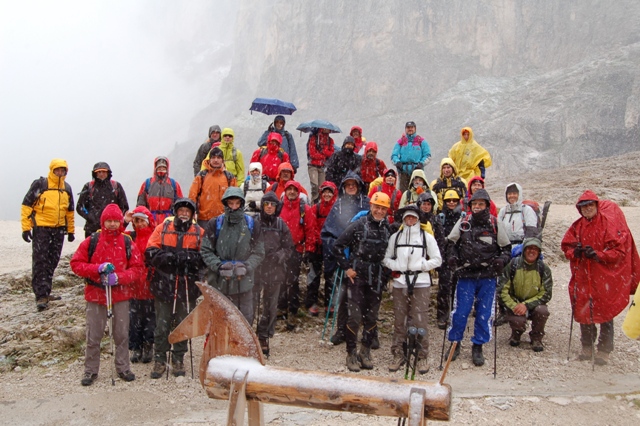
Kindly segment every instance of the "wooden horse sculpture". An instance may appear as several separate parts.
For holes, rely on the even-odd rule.
[[[169,336],[170,344],[203,335],[207,336],[199,371],[202,384],[210,398],[229,400],[228,425],[241,425],[244,421],[244,413],[247,408],[249,426],[264,424],[261,403],[266,403],[359,413],[381,416],[406,417],[410,426],[426,425],[426,419],[449,420],[451,401],[451,387],[441,381],[435,383],[378,377],[310,371],[266,366],[257,337],[238,309],[221,293],[204,283],[197,283],[205,298]]]

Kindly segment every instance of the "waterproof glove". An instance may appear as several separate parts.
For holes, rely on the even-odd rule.
[[[103,285],[108,286],[113,286],[118,285],[118,277],[116,273],[109,273],[105,275],[104,274],[102,281]]]
[[[226,279],[230,279],[233,276],[234,266],[232,262],[223,262],[219,267],[219,272],[220,276]]]
[[[504,267],[504,262],[501,258],[497,258],[492,261],[492,266],[495,272],[500,273]]]
[[[454,269],[457,267],[458,263],[458,259],[455,257],[449,257],[447,260],[447,264],[450,268]]]
[[[33,239],[32,234],[30,230],[28,231],[23,231],[22,233],[22,237],[25,242],[30,243],[31,243],[32,237]]]
[[[584,251],[584,256],[589,259],[596,260],[598,260],[598,256],[595,250],[590,246],[585,246]]]
[[[244,263],[240,262],[237,262],[235,265],[234,271],[236,276],[239,278],[240,278],[244,277],[247,273],[247,269]]]
[[[69,233],[67,238],[68,240],[68,242],[73,242],[75,239],[75,235],[73,233]]]
[[[190,253],[187,251],[181,251],[175,253],[175,262],[176,266],[180,267],[184,267],[188,266],[190,259]]]
[[[574,249],[574,254],[573,252],[574,258],[579,259],[584,255],[585,249],[581,245],[577,245]]]
[[[115,271],[115,267],[112,263],[106,262],[101,264],[100,264],[98,268],[98,272],[101,274],[109,274],[114,272]]]

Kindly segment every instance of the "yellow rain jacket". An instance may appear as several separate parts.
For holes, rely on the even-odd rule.
[[[42,177],[34,181],[23,200],[21,208],[21,221],[22,231],[28,231],[35,227],[66,227],[68,233],[75,233],[74,222],[74,203],[72,190],[69,184],[65,182],[66,176],[59,177],[52,173],[54,169],[63,167],[68,170],[67,162],[62,159],[52,159],[49,168],[49,173],[46,178]]]
[[[475,141],[472,129],[468,126],[461,129],[461,140],[455,143],[449,151],[448,155],[455,163],[459,177],[463,178],[467,181],[474,176],[480,176],[481,172],[478,166],[482,160],[486,169],[492,165],[491,157],[488,151]],[[469,138],[465,141],[462,134],[466,129],[469,133]]]
[[[631,339],[636,340],[640,340],[640,286],[638,286],[632,303],[626,316],[622,326],[622,329],[625,335]]]

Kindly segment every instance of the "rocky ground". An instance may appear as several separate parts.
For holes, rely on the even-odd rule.
[[[103,363],[99,378],[93,386],[85,388],[78,384],[83,372],[84,306],[81,282],[69,272],[68,255],[78,243],[70,245],[56,273],[54,289],[64,299],[52,303],[49,310],[37,314],[30,286],[30,259],[28,246],[19,239],[20,231],[18,222],[3,222],[0,232],[0,375],[3,385],[0,389],[0,416],[5,424],[53,425],[82,424],[110,425],[114,423],[180,425],[225,423],[227,402],[207,399],[197,377],[150,380],[151,364],[133,364],[132,369],[138,378],[132,384],[116,380],[115,386],[111,385],[108,339],[104,340]],[[576,170],[570,179],[563,170],[558,198],[562,204],[552,205],[545,233],[544,253],[554,275],[554,296],[550,304],[551,314],[543,353],[533,353],[526,342],[516,349],[508,346],[509,326],[498,327],[497,341],[497,376],[493,376],[493,342],[485,347],[486,366],[474,367],[470,360],[470,341],[464,341],[461,357],[451,365],[446,380],[453,388],[452,424],[502,424],[561,425],[568,424],[628,425],[640,422],[640,345],[625,338],[619,328],[623,314],[616,321],[616,348],[608,365],[592,367],[590,363],[575,360],[580,343],[578,327],[574,327],[571,351],[568,355],[570,312],[567,290],[569,269],[559,250],[559,241],[578,213],[571,204],[583,190],[587,179],[598,194],[629,206],[624,208],[631,230],[640,239],[640,208],[633,192],[627,193],[604,179],[596,180],[590,175],[603,176],[605,163]],[[303,316],[294,332],[279,331],[271,341],[272,349],[268,364],[333,372],[346,372],[344,347],[321,343],[323,319]],[[396,419],[269,405],[265,405],[265,425],[395,425]],[[373,352],[376,369],[361,374],[391,377],[401,376],[388,372],[391,323],[391,300],[384,300],[381,317],[381,349]],[[421,379],[437,382],[441,374],[439,368],[443,333],[432,325],[429,329],[431,371]],[[555,197],[554,187],[532,176],[519,180],[540,202]],[[195,361],[199,361],[204,340],[197,338],[193,343]],[[500,204],[505,182],[489,189]]]

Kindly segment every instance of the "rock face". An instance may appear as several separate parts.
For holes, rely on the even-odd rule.
[[[417,121],[418,132],[430,142],[435,160],[439,160],[458,139],[461,126],[473,126],[476,138],[494,154],[494,171],[504,173],[541,167],[553,167],[640,149],[638,130],[640,114],[640,85],[638,77],[640,58],[640,3],[633,1],[535,1],[498,0],[479,2],[456,0],[437,2],[394,0],[365,2],[333,1],[326,2],[243,0],[240,4],[236,22],[233,60],[228,76],[223,83],[219,100],[207,110],[218,121],[235,128],[239,147],[248,153],[271,119],[260,114],[250,117],[247,110],[254,96],[276,97],[294,102],[299,109],[286,125],[291,131],[301,121],[316,118],[328,119],[347,131],[353,125],[361,125],[367,138],[379,142],[382,158],[388,160],[393,143],[400,135],[407,120]],[[210,124],[211,120],[194,120],[192,133],[200,139]],[[296,133],[299,154],[304,158],[306,136]]]

